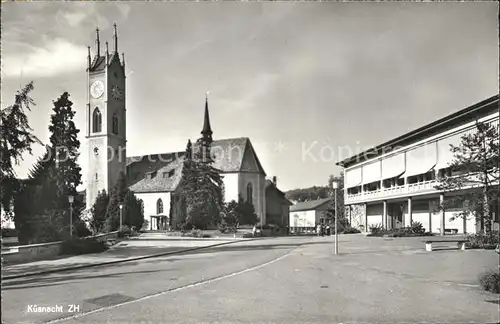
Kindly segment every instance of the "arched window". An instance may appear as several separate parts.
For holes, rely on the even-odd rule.
[[[253,190],[252,185],[253,184],[249,183],[247,185],[247,202],[252,203],[253,203]]]
[[[157,214],[162,214],[163,212],[163,203],[161,198],[157,200]]]
[[[94,133],[101,132],[102,126],[102,116],[98,108],[96,107],[93,112],[92,119],[92,132]]]
[[[116,113],[116,111],[113,115],[112,120],[112,133],[116,135],[118,134],[118,117]]]

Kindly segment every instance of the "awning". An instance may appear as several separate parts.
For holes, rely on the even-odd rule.
[[[361,169],[362,168],[358,167],[357,168],[346,170],[345,179],[345,186],[346,188],[350,188],[355,187],[360,185],[362,181],[362,176]]]
[[[390,179],[402,175],[405,171],[405,153],[401,153],[382,159],[382,179]]]
[[[454,154],[451,149],[451,145],[456,147],[460,146],[462,140],[462,136],[475,133],[478,130],[474,127],[464,131],[459,132],[445,138],[438,140],[437,145],[437,163],[435,167],[436,170],[447,168],[454,158]]]
[[[371,183],[376,181],[380,181],[381,177],[381,162],[379,159],[378,161],[367,164],[362,166],[362,183],[365,184]]]
[[[455,146],[459,146],[463,133],[459,133],[439,140],[437,143],[438,156],[438,160],[435,168],[438,170],[440,169],[447,168],[453,160],[454,153],[451,150],[451,145]]]
[[[436,166],[437,160],[437,142],[433,142],[416,148],[406,152],[406,168],[405,177],[416,176],[414,175],[424,174],[428,172]]]

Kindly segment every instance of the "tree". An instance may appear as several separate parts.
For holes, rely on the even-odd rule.
[[[329,195],[329,188],[326,186],[313,186],[313,187],[301,189],[296,189],[290,190],[285,193],[287,199],[294,201],[301,202],[320,199],[327,198]]]
[[[186,205],[186,215],[185,224],[189,226],[194,226],[198,228],[205,228],[210,224],[214,225],[220,223],[220,216],[223,209],[223,182],[220,170],[213,167],[213,159],[210,153],[210,148],[211,142],[201,138],[196,143],[194,153],[190,141],[188,141],[182,174],[181,193]]]
[[[26,113],[31,110],[30,106],[35,104],[30,96],[30,92],[34,89],[33,82],[31,82],[15,94],[14,104],[0,110],[0,200],[1,206],[8,216],[12,216],[11,207],[16,191],[20,188],[20,184],[16,177],[14,166],[19,164],[22,160],[22,157],[25,152],[32,154],[32,144],[41,144],[41,141],[33,134],[33,130],[29,125]]]
[[[239,203],[234,200],[231,201],[225,204],[223,211],[222,222],[229,227],[237,227],[239,223],[240,214],[239,216],[238,211]]]
[[[125,201],[126,211],[125,224],[131,228],[135,228],[136,230],[140,230],[144,223],[144,215],[142,207],[142,200],[138,199],[132,191],[128,190],[127,192]]]
[[[105,224],[105,229],[107,232],[117,230],[120,224],[120,210],[119,206],[121,205],[125,206],[125,199],[127,195],[128,191],[126,180],[126,176],[124,172],[120,172],[118,179],[112,190],[110,194],[109,203],[106,211],[107,216]],[[123,213],[127,212],[124,209],[122,212]]]
[[[449,145],[453,155],[453,159],[449,165],[449,171],[439,175],[439,184],[436,189],[448,193],[460,191],[459,195],[448,197],[438,209],[445,209],[450,206],[463,205],[463,211],[454,215],[451,219],[475,217],[480,225],[480,229],[486,233],[490,233],[493,220],[493,210],[498,203],[499,157],[498,126],[477,121],[475,133],[463,135],[459,146]]]
[[[239,221],[239,224],[246,225],[254,225],[258,223],[259,222],[259,218],[255,212],[255,209],[252,203],[248,201],[245,201],[241,196],[237,197],[239,198],[237,209]]]
[[[80,147],[80,143],[78,139],[78,135],[79,131],[76,127],[73,121],[75,113],[72,108],[73,103],[69,99],[70,95],[65,91],[57,100],[53,102],[54,106],[49,129],[51,133],[50,139],[51,147],[51,151],[56,160],[57,168],[56,176],[58,181],[58,197],[61,208],[66,206],[67,202],[67,196],[71,195],[75,196],[77,193],[76,188],[81,182],[81,169],[77,163],[78,151]]]
[[[95,233],[101,232],[104,226],[106,219],[106,215],[109,202],[110,199],[109,196],[105,190],[101,190],[103,191],[99,192],[93,205],[91,210],[92,218],[90,221],[90,225],[94,232]]]
[[[333,188],[333,182],[336,181],[338,185],[336,192],[337,209],[338,219],[338,230],[341,231],[350,225],[347,219],[345,214],[344,199],[344,175],[342,171],[339,176],[330,175],[328,181],[328,189],[329,197],[335,198],[335,191]],[[325,213],[325,217],[333,223],[335,222],[335,199],[333,199],[329,202],[327,211]]]

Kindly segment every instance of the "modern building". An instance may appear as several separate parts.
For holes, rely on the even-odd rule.
[[[285,233],[289,225],[289,218],[290,206],[293,205],[286,197],[284,193],[277,188],[277,178],[274,176],[271,180],[267,179],[265,187],[266,203],[266,220],[268,224],[273,224],[279,226]]]
[[[290,207],[289,220],[290,228],[290,232],[297,233],[313,231],[318,224],[327,224],[327,217],[326,213],[328,209],[329,204],[332,200],[331,197],[303,202],[300,202]]]
[[[463,205],[439,211],[438,206],[454,195],[459,195],[461,191],[444,193],[436,189],[439,174],[453,175],[449,165],[454,157],[449,145],[459,146],[463,135],[476,131],[476,122],[490,123],[498,127],[499,110],[499,97],[497,95],[377,146],[372,149],[350,157],[336,164],[344,168],[345,180],[344,187],[346,212],[357,226],[366,230],[373,225],[379,224],[388,229],[407,226],[416,221],[422,223],[426,230],[435,233],[443,233],[449,230],[460,233],[474,233],[478,231],[479,224],[473,219],[458,218],[454,220],[449,220],[463,209]],[[494,228],[498,228],[498,212],[495,211],[495,219]]]
[[[105,190],[109,193],[116,182],[121,171],[126,173],[128,186],[143,203],[144,214],[151,230],[166,229],[169,225],[174,226],[181,221],[179,202],[179,185],[182,180],[182,169],[186,151],[172,152],[130,157],[126,156],[126,81],[124,55],[120,58],[118,51],[118,37],[115,25],[113,51],[109,52],[107,42],[104,54],[101,49],[98,29],[96,33],[96,47],[93,58],[89,46],[87,61],[87,84],[86,133],[88,156],[87,186],[85,195],[87,210],[91,207],[100,191]],[[266,220],[266,174],[248,137],[213,140],[212,151],[215,161],[213,166],[222,171],[226,201],[237,200],[240,195],[247,201],[251,201],[260,220],[265,224]],[[208,101],[206,99],[202,132],[203,138],[212,138],[208,107]]]

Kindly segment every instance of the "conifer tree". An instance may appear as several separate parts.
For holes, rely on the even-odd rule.
[[[475,132],[462,136],[459,146],[450,145],[450,149],[454,153],[453,160],[449,165],[449,173],[439,175],[439,185],[435,188],[448,194],[459,190],[461,195],[450,195],[439,208],[445,209],[451,206],[462,205],[463,211],[454,215],[452,219],[459,218],[466,219],[474,217],[479,224],[481,231],[488,233],[492,231],[493,213],[498,203],[499,159],[499,153],[498,126],[481,122],[476,122]],[[463,190],[471,187],[475,187],[475,190]]]

